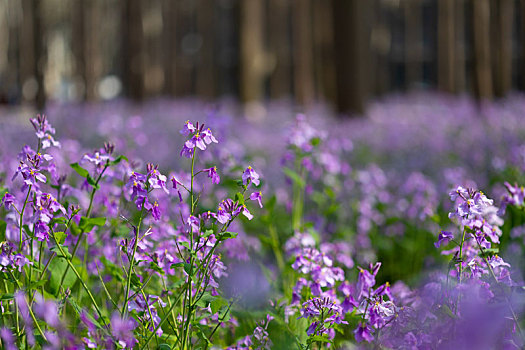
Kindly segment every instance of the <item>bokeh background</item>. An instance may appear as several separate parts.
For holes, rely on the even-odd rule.
[[[369,101],[388,93],[422,89],[457,94],[469,94],[480,100],[493,99],[525,88],[525,21],[525,0],[187,0],[0,0],[0,103],[4,105],[24,105],[41,109],[49,102],[101,101],[124,97],[138,102],[160,96],[172,98],[195,97],[206,100],[228,97],[241,102],[256,103],[284,98],[301,106],[322,102],[340,113],[363,113]]]

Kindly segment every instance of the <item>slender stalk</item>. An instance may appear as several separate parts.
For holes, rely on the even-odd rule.
[[[80,282],[83,287],[86,291],[93,304],[98,314],[102,320],[105,325],[106,323],[104,320],[103,316],[98,305],[89,288],[86,284],[81,277],[79,273],[72,263],[71,260],[72,258],[68,259],[67,256],[59,243],[57,242],[53,232],[52,236],[60,252],[66,261],[68,265],[72,270]]]
[[[147,345],[148,345],[150,340],[151,340],[158,330],[164,323],[169,317],[168,315],[173,309],[176,304],[177,306],[177,304],[183,293],[180,293],[176,300],[170,307],[166,313],[164,318],[159,323],[155,328],[154,330],[149,336],[146,340],[141,349],[142,350],[146,349]]]
[[[190,255],[190,271],[188,275],[187,290],[188,297],[187,308],[187,314],[185,320],[183,316],[183,322],[185,321],[184,331],[182,341],[182,350],[185,350],[186,341],[189,336],[189,325],[193,311],[192,298],[192,283],[193,261],[193,255]],[[191,172],[191,183],[190,190],[191,210],[191,214],[193,217],[195,207],[194,196],[194,179],[195,177],[194,168],[196,151],[195,148],[192,155]],[[193,250],[193,229],[190,225],[190,250]],[[186,302],[186,297],[183,301]],[[189,338],[187,342],[190,342]],[[186,310],[186,308],[183,309]]]
[[[23,219],[24,213],[28,200],[30,193],[31,193],[32,185],[29,185],[28,191],[22,208],[20,212],[19,231],[19,252],[22,253],[23,235]]]
[[[131,278],[133,270],[134,262],[134,257],[137,250],[139,237],[140,229],[142,223],[144,211],[144,202],[141,208],[141,212],[138,224],[136,228],[136,232],[132,255],[129,262],[130,266],[127,275],[127,280],[125,292],[125,296],[123,309],[121,313],[122,316],[125,316],[128,306],[129,297],[129,293],[131,282]]]
[[[94,185],[90,196],[90,200],[88,208],[86,214],[87,219],[90,217],[93,206],[94,197],[98,186],[98,184],[109,165],[109,161],[107,161],[105,166],[97,178]],[[85,232],[81,230],[77,241],[71,254],[71,261],[75,257],[79,246]],[[65,270],[61,278],[60,284],[57,290],[58,294],[62,288],[65,278],[69,269],[69,264]]]

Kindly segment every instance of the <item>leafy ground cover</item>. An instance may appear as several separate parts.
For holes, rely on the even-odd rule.
[[[364,347],[392,349],[523,348],[525,209],[525,146],[524,99],[521,95],[479,106],[469,99],[429,95],[392,96],[372,105],[366,118],[341,120],[319,106],[299,115],[287,103],[275,103],[249,117],[234,117],[237,107],[230,103],[212,106],[193,101],[152,101],[138,107],[121,101],[108,104],[52,107],[30,120],[8,112],[1,116],[0,161],[0,336],[2,348],[98,349],[311,349]]]

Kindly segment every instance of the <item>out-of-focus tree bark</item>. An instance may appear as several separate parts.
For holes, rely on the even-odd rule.
[[[263,98],[264,86],[264,75],[265,71],[264,66],[263,27],[264,23],[264,4],[263,0],[244,0],[240,2],[240,54],[241,62],[240,95],[243,102],[259,101]]]
[[[101,75],[102,67],[102,61],[100,55],[99,42],[100,36],[102,33],[98,30],[100,22],[100,8],[97,0],[86,0],[81,2],[85,3],[84,8],[86,21],[85,22],[86,29],[84,33],[85,57],[85,73],[86,99],[91,101],[96,99],[98,97],[96,87]]]
[[[122,2],[123,9],[122,13],[123,17],[122,24],[122,49],[121,54],[123,66],[122,73],[123,89],[127,96],[136,100],[141,100],[144,96],[143,73],[143,55],[142,51],[143,33],[141,13],[141,0],[128,0]]]
[[[163,57],[164,63],[163,63],[165,75],[164,80],[164,93],[172,96],[176,96],[176,57],[177,53],[176,28],[176,6],[174,1],[170,0],[163,0],[162,3],[163,25],[163,43],[164,47],[163,52]]]
[[[311,4],[310,0],[292,1],[293,43],[294,81],[294,94],[298,103],[305,104],[313,102],[314,96],[314,80],[312,36],[312,25]]]
[[[465,0],[455,0],[455,27],[456,31],[455,40],[456,53],[455,58],[455,93],[466,91],[466,74],[465,65],[466,61],[465,44]]]
[[[269,11],[270,15],[268,19],[269,43],[269,49],[272,56],[274,65],[270,77],[270,98],[278,98],[291,96],[290,95],[292,85],[291,80],[292,76],[291,71],[291,46],[289,29],[290,17],[290,4],[289,0],[269,0]]]
[[[313,19],[314,51],[315,73],[315,84],[316,100],[324,99],[331,102],[335,102],[336,98],[334,53],[333,32],[332,2],[328,1],[313,1]]]
[[[356,0],[334,0],[333,4],[334,26],[334,43],[336,60],[337,88],[337,108],[340,113],[352,112],[363,113],[366,100],[369,94],[369,83],[368,76],[369,72],[370,48],[370,34],[369,29],[371,14],[370,8],[372,4],[368,1]]]
[[[86,96],[86,78],[87,74],[86,69],[86,56],[85,13],[85,9],[86,1],[73,1],[71,5],[71,16],[72,36],[71,45],[74,61],[75,72],[82,83],[81,91],[78,91],[79,95],[79,99],[84,100]]]
[[[45,104],[45,91],[44,87],[43,74],[45,63],[44,33],[41,18],[40,1],[36,0],[22,0],[22,21],[20,41],[20,71],[22,86],[22,92],[24,99],[35,103],[37,109],[42,109]]]
[[[491,99],[493,96],[493,87],[491,67],[490,44],[490,5],[489,0],[473,0],[472,7],[473,5],[473,35],[475,78],[475,94],[481,99]]]
[[[494,45],[496,46],[495,55],[495,66],[494,72],[495,94],[498,96],[503,96],[510,91],[512,83],[512,59],[513,21],[514,5],[512,0],[498,0],[496,3],[496,13],[494,17],[496,22],[495,31],[495,36]]]
[[[422,11],[420,0],[405,0],[404,4],[405,16],[405,63],[406,85],[409,87],[415,83],[421,83],[423,75],[422,66],[423,68],[423,34]]]
[[[196,91],[197,95],[208,98],[216,97],[216,62],[215,55],[216,49],[215,44],[216,40],[215,35],[215,2],[212,0],[198,0],[197,5],[197,29],[202,39],[202,43],[198,55],[198,61],[196,75]]]
[[[438,3],[438,86],[440,90],[452,93],[455,93],[455,66],[456,62],[455,53],[456,46],[455,33],[455,15],[454,0],[440,0]]]

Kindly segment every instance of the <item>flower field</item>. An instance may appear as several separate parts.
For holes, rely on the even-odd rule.
[[[301,115],[289,104],[278,101],[245,116],[239,116],[239,106],[227,101],[213,106],[196,101],[155,100],[137,106],[121,101],[88,105],[52,106],[40,115],[3,111],[0,119],[0,336],[2,349],[420,349],[519,349],[525,347],[525,291],[523,282],[525,238],[525,97],[516,95],[500,101],[478,105],[470,99],[428,94],[390,96],[371,105],[365,118],[336,118],[322,106],[314,106]]]

